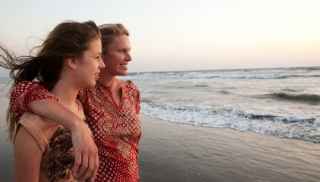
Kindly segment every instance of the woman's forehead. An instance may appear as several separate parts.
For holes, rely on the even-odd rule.
[[[129,37],[125,35],[123,35],[115,37],[111,43],[110,43],[109,47],[115,47],[119,48],[119,47],[123,48],[127,48],[129,49],[131,48],[130,43]]]

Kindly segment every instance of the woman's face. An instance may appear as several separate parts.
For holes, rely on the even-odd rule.
[[[82,56],[78,58],[76,65],[77,65],[76,70],[76,77],[82,87],[91,87],[95,86],[96,82],[97,81],[99,77],[100,69],[104,68],[105,66],[102,60],[102,52],[101,39],[99,38],[100,39],[95,39],[90,42],[86,51],[84,51]]]
[[[128,64],[131,60],[131,57],[130,52],[131,48],[129,38],[127,35],[123,35],[115,37],[111,44],[109,45],[106,52],[103,56],[104,64],[105,62],[106,67],[104,71],[109,75],[114,76],[124,76],[128,74]]]

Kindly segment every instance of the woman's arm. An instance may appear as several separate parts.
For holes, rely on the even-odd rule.
[[[76,177],[83,179],[92,178],[94,177],[98,169],[99,160],[98,157],[98,151],[92,137],[91,131],[85,122],[81,121],[81,119],[73,113],[57,102],[53,102],[49,100],[40,100],[38,101],[34,101],[29,104],[30,110],[37,114],[56,121],[60,121],[60,123],[71,130],[72,136],[72,141],[74,146],[75,158],[75,162],[74,166],[73,171]]]
[[[32,136],[23,128],[25,127],[21,127],[19,130],[15,139],[14,148],[14,153],[15,175],[15,181],[18,182],[39,182],[40,172],[40,165],[41,161],[42,153],[39,147]]]
[[[21,82],[16,85],[13,89],[11,93],[11,97],[10,101],[11,111],[19,114],[20,116],[24,111],[29,111],[47,118],[50,120],[57,121],[66,128],[70,129],[72,134],[72,141],[74,146],[75,152],[75,164],[73,170],[75,177],[88,178],[93,179],[98,169],[99,160],[98,157],[98,151],[92,137],[91,131],[87,125],[79,118],[73,113],[60,104],[55,96],[49,92],[43,87],[36,82]]]

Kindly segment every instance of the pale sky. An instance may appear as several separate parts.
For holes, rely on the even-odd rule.
[[[1,24],[0,33],[0,44],[5,46],[19,55],[27,54],[30,49],[39,43],[55,25],[65,20],[75,20],[79,21],[94,20],[97,24],[108,23],[123,23],[129,30],[131,34],[132,52],[133,60],[129,68],[131,72],[148,71],[189,70],[264,67],[320,66],[320,0],[314,0],[171,0],[129,0],[125,1],[119,0],[54,0],[50,1],[40,0],[1,0],[0,20]]]

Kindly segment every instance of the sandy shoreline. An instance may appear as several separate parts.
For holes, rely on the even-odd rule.
[[[140,155],[141,177],[141,182],[162,182],[166,181],[185,182],[286,182],[318,182],[320,179],[320,145],[296,140],[282,139],[270,136],[260,135],[248,132],[241,132],[229,129],[215,128],[204,128],[167,122],[145,116],[142,117],[143,136],[140,145]],[[1,138],[1,177],[1,181],[12,181],[12,156],[10,145],[4,139],[5,135],[2,121]]]
[[[320,180],[320,145],[296,140],[284,139],[247,132],[241,132],[229,129],[213,128],[204,128],[171,123],[143,116],[143,138],[141,142],[140,149],[141,177],[143,181],[188,181],[247,182],[302,182],[313,181],[315,182]]]

